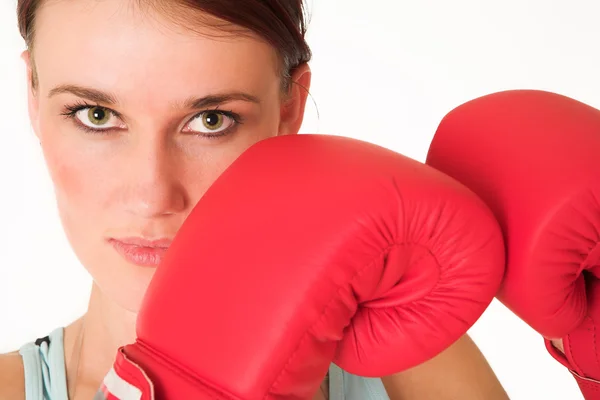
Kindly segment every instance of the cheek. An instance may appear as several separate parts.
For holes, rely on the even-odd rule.
[[[104,293],[122,307],[133,312],[137,312],[147,286],[152,278],[152,270],[145,269],[128,268],[119,257],[103,241],[103,230],[107,224],[107,197],[112,191],[114,183],[108,173],[110,168],[103,168],[106,164],[106,154],[90,151],[91,147],[71,132],[65,133],[44,125],[42,147],[48,168],[54,186],[59,214],[66,235],[76,256]]]
[[[42,145],[48,167],[54,186],[57,207],[64,232],[74,251],[81,262],[95,279],[98,275],[96,266],[101,266],[105,260],[98,242],[98,230],[102,215],[99,201],[101,192],[101,183],[96,178],[92,169],[85,167],[90,164],[81,155],[74,152],[67,146],[62,146],[58,143],[49,142]]]
[[[102,205],[102,193],[107,193],[106,180],[101,178],[102,173],[97,160],[99,156],[88,150],[86,146],[81,146],[81,140],[73,133],[62,128],[55,122],[41,118],[40,123],[40,136],[42,149],[49,173],[53,183],[59,213],[65,229],[70,237],[74,236],[85,237],[84,231],[91,228],[94,224],[88,223],[97,219]]]
[[[96,169],[90,167],[94,164],[88,155],[65,143],[61,143],[57,140],[49,140],[42,143],[42,147],[51,178],[53,182],[58,204],[62,212],[67,212],[75,214],[81,214],[87,210],[83,208],[92,208],[99,204],[99,195],[103,190],[103,180],[99,177]]]

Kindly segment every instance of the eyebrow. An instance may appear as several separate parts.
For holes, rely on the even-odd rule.
[[[177,108],[199,109],[218,106],[218,105],[232,101],[239,100],[253,103],[260,104],[260,99],[253,95],[242,92],[230,92],[228,93],[216,94],[195,98],[191,98],[185,101],[182,106],[177,106]],[[48,96],[50,98],[65,93],[69,93],[96,103],[100,103],[108,105],[118,105],[119,101],[115,95],[92,88],[69,84],[64,84],[51,89]]]

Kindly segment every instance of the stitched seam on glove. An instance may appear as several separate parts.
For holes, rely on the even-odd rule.
[[[571,369],[573,373],[580,377],[585,377],[588,372],[581,368],[576,359],[573,355],[573,349],[571,335],[567,335],[567,339],[566,342],[568,346],[568,352],[564,355],[568,355],[568,360],[571,365]],[[586,316],[582,322],[582,325],[586,323],[587,321],[591,321],[590,326],[592,330],[592,343],[594,354],[594,362],[596,365],[596,371],[600,371],[600,361],[598,357],[598,349],[596,343],[597,332],[595,323],[591,317]],[[592,379],[587,377],[584,379]],[[579,370],[579,373],[574,372]],[[565,342],[563,340],[563,345]]]
[[[435,255],[430,251],[428,246],[412,243],[393,243],[383,250],[362,268],[358,268],[354,276],[348,281],[348,286],[350,286],[356,281],[370,268],[378,262],[385,255],[390,253],[393,248],[404,246],[416,246],[423,247],[426,251],[413,265],[419,262],[428,256],[432,257],[434,259],[440,273],[439,278],[431,288],[427,294],[423,295],[420,299],[410,302],[412,304],[425,300],[437,289],[442,278],[441,268],[439,268],[440,263]],[[315,325],[319,324],[328,313],[328,311],[339,296],[333,296],[332,298],[324,308],[320,318],[311,326],[307,330],[300,341],[297,347],[291,355],[286,363],[271,385],[269,387],[271,388],[276,387],[282,376],[287,370],[289,365],[293,362],[298,352],[306,340],[310,337],[310,333]],[[338,293],[347,286],[340,285],[335,293]],[[270,393],[267,393],[263,399],[267,399]]]
[[[289,365],[293,362],[298,352],[306,340],[310,337],[310,333],[313,329],[314,326],[321,322],[328,312],[332,304],[340,297],[336,295],[332,297],[324,308],[320,318],[306,330],[293,353],[290,356],[288,360],[274,380],[272,384],[268,386],[272,388],[277,386],[283,375],[287,370]],[[368,263],[367,263],[361,268],[357,269],[354,276],[349,281],[349,286],[359,278],[368,268],[373,266],[384,254],[388,254],[393,247],[399,246],[399,244],[393,244],[383,250]],[[339,294],[346,286],[339,285],[335,294]],[[263,399],[268,399],[269,393],[267,393]]]
[[[581,368],[579,366],[575,359],[572,355],[573,355],[573,349],[570,338],[570,335],[567,335],[568,341],[568,353],[570,356],[568,357],[569,361],[572,365],[574,370],[583,372]]]
[[[596,392],[600,392],[600,381],[597,381],[589,378],[583,377],[575,372],[576,371],[571,371],[571,372],[575,378],[579,386],[583,389],[590,389]]]

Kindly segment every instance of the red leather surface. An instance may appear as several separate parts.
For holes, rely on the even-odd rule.
[[[433,357],[463,335],[485,310],[497,291],[504,270],[504,250],[500,230],[490,211],[478,197],[454,180],[432,168],[381,147],[347,138],[321,135],[299,135],[267,139],[250,148],[214,183],[185,222],[149,287],[138,321],[138,343],[125,348],[125,354],[142,366],[155,385],[157,399],[201,398],[202,388],[214,389],[224,399],[309,399],[318,388],[332,360],[349,372],[367,376],[382,376],[407,369]]]
[[[558,352],[550,352],[571,370],[588,379],[600,379],[600,369],[597,333],[600,319],[600,293],[598,286],[600,248],[598,244],[600,236],[600,111],[582,103],[560,95],[541,91],[522,90],[497,93],[468,102],[448,114],[441,123],[430,148],[427,163],[457,179],[476,192],[490,206],[502,227],[508,251],[506,277],[497,297],[514,312],[546,338],[563,338],[566,356],[562,360]]]

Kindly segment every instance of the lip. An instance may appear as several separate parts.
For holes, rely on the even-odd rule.
[[[130,237],[128,238],[111,238],[108,241],[116,251],[119,254],[128,262],[139,266],[156,268],[161,263],[167,250],[172,242],[172,239],[164,239],[150,240],[138,237]]]

